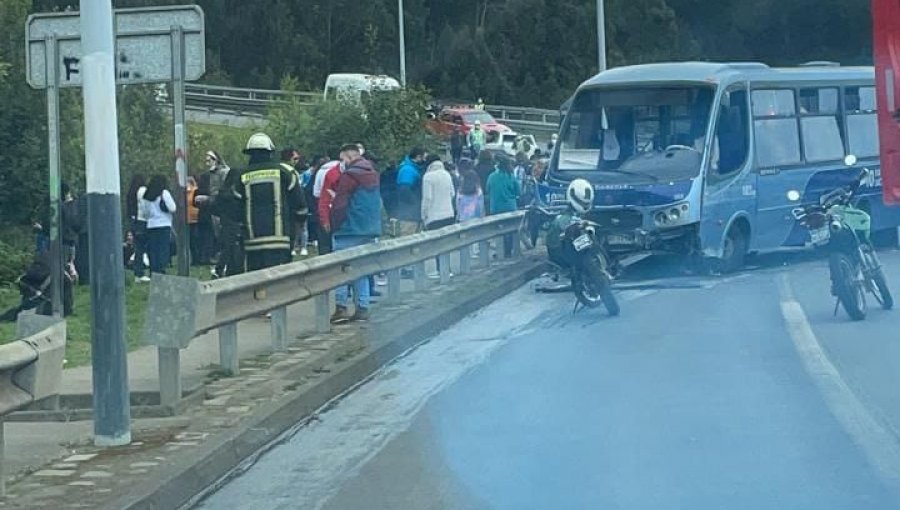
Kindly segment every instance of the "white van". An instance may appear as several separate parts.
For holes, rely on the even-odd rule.
[[[383,75],[351,74],[332,74],[327,77],[325,87],[324,96],[325,100],[335,99],[342,96],[345,96],[355,101],[359,101],[363,92],[370,93],[376,90],[398,90],[402,87],[397,80],[389,76]]]

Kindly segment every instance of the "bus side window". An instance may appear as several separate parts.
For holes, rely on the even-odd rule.
[[[801,121],[801,132],[803,143],[805,159],[807,163],[816,163],[842,160],[844,156],[844,146],[841,128],[839,121],[839,89],[835,87],[826,88],[808,88],[800,89],[799,94]]]
[[[760,168],[773,168],[800,164],[802,160],[800,149],[798,122],[794,105],[794,90],[781,90],[757,90],[753,92],[754,130],[755,134],[757,163]]]
[[[849,153],[861,158],[878,156],[879,152],[878,126],[875,99],[875,87],[848,87],[845,91],[845,99],[847,118],[847,137]]]
[[[733,90],[728,93],[730,99],[720,109],[715,138],[712,145],[711,168],[720,176],[728,176],[741,170],[748,158],[749,142],[749,115],[747,95],[746,90]],[[715,160],[718,153],[718,165]]]

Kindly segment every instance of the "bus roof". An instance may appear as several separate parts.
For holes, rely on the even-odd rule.
[[[611,69],[597,75],[583,83],[580,88],[587,88],[629,85],[652,85],[682,83],[701,83],[716,84],[742,78],[754,82],[790,82],[839,80],[856,81],[874,81],[874,67],[841,67],[833,65],[810,65],[788,68],[773,68],[761,63],[676,62],[637,65]]]

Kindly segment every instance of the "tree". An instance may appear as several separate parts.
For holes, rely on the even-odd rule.
[[[266,130],[279,147],[294,146],[309,155],[327,155],[334,158],[344,143],[364,142],[368,153],[382,166],[397,161],[414,146],[432,147],[434,143],[425,133],[422,127],[425,120],[425,108],[431,99],[423,88],[412,87],[399,91],[377,92],[359,101],[346,97],[328,101],[320,100],[310,106],[298,98],[290,99],[275,106],[268,113]],[[289,91],[297,88],[297,80],[288,78],[282,81],[282,87]]]

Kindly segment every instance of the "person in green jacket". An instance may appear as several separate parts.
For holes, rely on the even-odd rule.
[[[517,210],[520,191],[519,185],[513,174],[511,161],[506,157],[500,158],[495,169],[487,179],[487,192],[490,200],[489,205],[490,214],[494,215]],[[507,258],[511,257],[513,248],[513,234],[504,235],[504,253]]]

